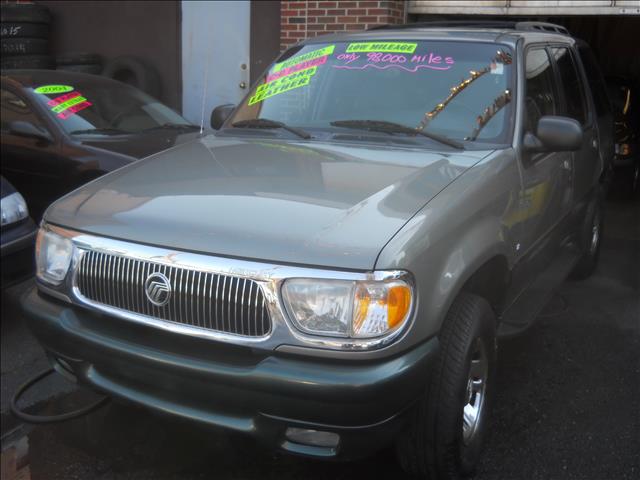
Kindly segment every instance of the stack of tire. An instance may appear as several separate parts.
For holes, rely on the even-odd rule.
[[[54,66],[53,60],[49,53],[49,46],[51,15],[46,7],[30,3],[1,3],[0,8],[1,24],[0,28],[1,36],[0,40],[2,57],[0,61],[0,68],[5,69],[48,69]]]

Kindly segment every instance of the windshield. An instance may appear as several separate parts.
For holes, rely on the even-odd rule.
[[[307,130],[326,129],[343,133],[358,128],[373,130],[388,122],[459,141],[487,143],[505,143],[509,142],[512,89],[512,55],[508,47],[489,44],[447,41],[380,41],[376,42],[351,42],[307,45],[289,50],[269,70],[247,97],[227,125],[258,118],[264,118]],[[387,132],[398,133],[400,129],[387,128]],[[363,119],[379,123],[362,123]]]
[[[83,82],[72,85],[42,85],[33,89],[36,96],[66,133],[73,135],[82,134],[100,134],[137,133],[167,125],[175,125],[190,126],[189,122],[168,107],[142,92],[130,86],[114,82]]]

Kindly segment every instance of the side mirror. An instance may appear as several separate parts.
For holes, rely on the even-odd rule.
[[[231,104],[224,104],[218,106],[214,108],[211,114],[210,124],[213,129],[216,130],[220,129],[224,123],[231,114],[235,108],[235,105]]]
[[[31,123],[24,121],[14,121],[9,124],[9,132],[14,135],[22,137],[31,138],[43,141],[50,143],[52,139],[49,133],[38,128]]]
[[[583,138],[583,133],[581,125],[575,120],[567,117],[557,116],[544,116],[539,119],[535,135],[528,133],[524,135],[523,144],[525,149],[531,152],[570,151],[575,151],[581,149]]]

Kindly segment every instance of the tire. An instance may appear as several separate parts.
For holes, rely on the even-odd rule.
[[[601,246],[601,242],[604,226],[601,195],[599,194],[588,216],[590,220],[585,226],[582,233],[584,253],[577,263],[570,275],[571,280],[582,280],[588,278],[595,270],[597,266],[599,258]]]
[[[122,56],[109,61],[106,65],[102,74],[107,77],[114,79],[133,86],[145,92],[154,97],[158,98],[161,92],[161,85],[159,76],[156,70],[144,63],[136,57],[128,56]]]
[[[20,23],[40,23],[49,24],[51,21],[51,16],[48,9],[45,7],[40,5],[29,3],[3,3],[0,8],[0,22],[5,23],[13,22]]]
[[[32,38],[49,39],[49,25],[45,24],[33,23],[3,22],[0,26],[0,36],[2,39],[9,38],[26,38],[24,37]]]
[[[26,55],[24,56],[11,56],[2,58],[0,62],[0,68],[5,69],[49,69],[53,67],[53,61],[52,57],[45,55]]]
[[[1,50],[2,54],[7,56],[26,55],[43,55],[48,53],[48,41],[40,38],[8,38],[0,40]]]
[[[67,53],[56,56],[56,63],[58,66],[69,65],[93,65],[95,64],[102,65],[103,61],[101,56],[97,54],[85,53]]]
[[[495,386],[496,356],[496,325],[494,313],[487,302],[476,295],[461,293],[452,304],[439,334],[440,348],[437,358],[429,375],[425,392],[416,409],[408,428],[397,441],[396,450],[401,465],[407,473],[425,478],[454,480],[473,473],[480,457],[484,438],[486,434]],[[462,414],[474,406],[478,408],[478,421],[467,429]],[[472,377],[478,379],[485,378],[482,383],[476,381],[477,394],[470,389]]]
[[[57,70],[74,72],[90,74],[96,75],[100,75],[103,69],[101,64],[79,64],[77,65],[58,65]]]

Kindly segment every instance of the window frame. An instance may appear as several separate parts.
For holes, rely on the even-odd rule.
[[[556,109],[564,109],[565,105],[565,100],[558,83],[559,75],[557,68],[550,52],[547,47],[549,43],[539,43],[531,43],[525,46],[522,59],[523,89],[523,102],[527,101],[526,100],[527,86],[526,70],[527,64],[527,57],[530,50],[545,50],[552,72],[554,81],[552,87],[556,102]],[[526,105],[523,103],[522,113],[521,119],[522,123],[522,135],[527,134],[526,126],[527,122],[526,115]]]

